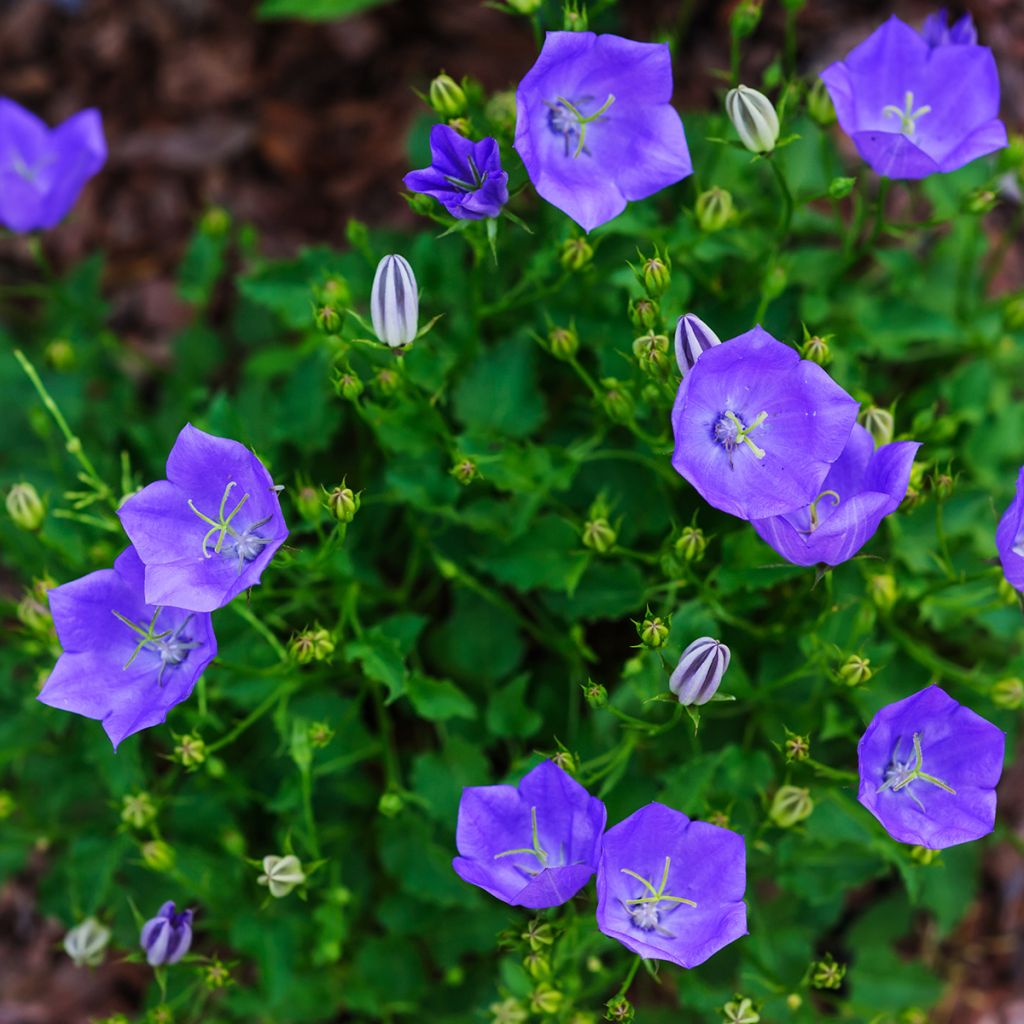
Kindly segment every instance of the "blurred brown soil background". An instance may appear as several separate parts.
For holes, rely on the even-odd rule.
[[[157,352],[190,316],[175,294],[174,274],[188,238],[204,208],[217,203],[258,228],[266,254],[285,257],[307,242],[341,244],[346,218],[411,229],[415,224],[400,194],[408,131],[424,109],[416,95],[439,70],[477,77],[488,90],[511,88],[533,62],[536,47],[526,25],[474,0],[399,0],[338,23],[256,22],[248,0],[0,0],[0,95],[11,97],[55,124],[86,105],[101,108],[110,149],[107,169],[89,185],[68,221],[46,236],[48,255],[61,268],[100,248],[108,255],[105,285],[112,307],[112,325],[127,342]],[[23,876],[0,888],[0,1024],[79,1024],[136,1007],[148,970],[111,963],[98,971],[77,970],[60,951],[61,924],[40,918],[33,899],[34,884],[47,865],[42,847]],[[914,954],[939,967],[952,983],[933,1024],[1024,1024],[1024,861],[1007,843],[990,846],[981,894],[951,942],[936,945],[923,921]],[[620,0],[626,34],[643,39],[670,28],[678,37],[676,104],[685,111],[717,103],[722,81],[712,73],[728,66],[728,16],[733,4],[714,0]],[[799,21],[800,69],[813,72],[848,51],[892,11],[918,24],[934,5],[911,0],[810,0]],[[1024,125],[1024,0],[978,0],[967,5],[998,62],[1003,86],[1003,115],[1013,131]],[[750,81],[782,48],[781,6],[768,1],[762,26],[746,48],[744,70]],[[1019,757],[1001,786],[1000,820],[1024,840],[1024,765]],[[0,280],[29,271],[23,243],[0,240]],[[1024,259],[1015,245],[997,288],[1024,286]]]

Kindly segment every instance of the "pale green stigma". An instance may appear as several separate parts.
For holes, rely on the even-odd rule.
[[[213,533],[218,533],[214,548],[214,553],[219,553],[225,538],[229,533],[232,537],[238,536],[230,525],[232,520],[237,514],[249,498],[249,493],[245,494],[231,512],[225,518],[225,510],[230,492],[236,485],[235,481],[231,481],[227,485],[221,500],[217,520],[212,519],[197,509],[192,500],[188,500],[189,507],[199,518],[211,527],[203,537],[202,550],[204,557],[210,558],[211,554],[206,548]]]
[[[879,793],[888,790],[899,793],[917,779],[931,784],[955,796],[956,791],[944,781],[923,771],[923,754],[920,739],[920,733],[914,733],[913,738],[914,757],[912,761],[900,761],[896,755],[898,750],[899,742],[893,753],[892,762],[886,770],[883,784],[877,789]],[[923,811],[924,808],[919,799],[908,789],[908,794]]]
[[[899,118],[901,123],[900,128],[901,133],[910,136],[914,134],[916,127],[916,120],[932,110],[931,105],[925,105],[915,110],[913,109],[914,103],[913,93],[908,90],[905,94],[904,108],[902,109],[893,104],[886,105],[883,109],[883,114],[887,116],[895,116]]]
[[[754,442],[749,435],[767,419],[767,412],[761,411],[749,425],[745,425],[733,411],[726,411],[723,417],[715,424],[714,433],[715,439],[724,446],[730,454],[741,444],[746,444],[757,459],[764,459],[766,452]]]
[[[549,124],[554,133],[564,135],[566,142],[566,156],[568,153],[570,136],[577,136],[577,144],[572,155],[576,159],[584,150],[585,138],[587,125],[596,121],[611,107],[615,100],[614,94],[609,94],[602,106],[592,114],[584,115],[577,105],[563,97],[557,97],[557,103],[548,103],[549,111]]]
[[[817,504],[827,497],[832,498],[833,507],[837,507],[840,502],[840,496],[836,491],[830,490],[826,490],[817,496],[811,504],[809,508],[810,524],[810,528],[808,532],[812,532],[819,526],[819,519],[817,511]]]
[[[634,924],[646,931],[658,929],[660,932],[657,905],[663,902],[668,902],[696,907],[695,901],[665,893],[670,869],[670,857],[666,856],[661,883],[656,890],[653,883],[636,872],[626,868],[620,870],[641,883],[649,895],[624,900],[623,905],[629,912]]]
[[[494,860],[515,854],[524,854],[536,857],[542,868],[547,866],[548,853],[540,846],[537,818],[536,807],[531,807],[531,826],[532,848],[514,848],[494,855]]]
[[[163,674],[168,665],[176,665],[185,660],[189,651],[202,645],[198,642],[183,640],[180,635],[192,618],[191,613],[174,630],[166,630],[159,633],[155,632],[156,623],[163,608],[157,607],[148,625],[144,627],[134,622],[119,612],[112,609],[112,614],[141,638],[123,668],[127,670],[145,647],[160,653],[161,664],[157,679],[158,685],[163,685]]]

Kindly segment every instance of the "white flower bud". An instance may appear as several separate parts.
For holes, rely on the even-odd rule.
[[[306,880],[300,861],[295,855],[290,854],[283,857],[270,855],[263,858],[262,864],[265,873],[258,877],[258,884],[268,886],[272,896],[276,898],[282,898],[288,895]]]
[[[768,153],[774,149],[779,136],[780,126],[777,114],[771,101],[759,91],[741,85],[727,92],[726,101],[726,111],[745,147],[753,153]]]
[[[675,334],[675,354],[680,371],[684,377],[693,367],[700,355],[709,348],[721,344],[721,340],[710,327],[694,314],[690,313],[678,318]]]
[[[111,932],[94,917],[90,917],[68,931],[63,941],[64,950],[77,966],[98,966],[104,958],[104,954],[111,937]]]
[[[371,314],[374,330],[379,340],[391,347],[400,347],[408,344],[416,338],[418,323],[418,291],[415,276],[407,260],[400,255],[392,254],[384,257],[378,265],[371,290]]]
[[[670,678],[669,687],[682,705],[702,705],[708,702],[717,691],[730,662],[730,649],[711,637],[701,637],[691,643],[684,651]]]

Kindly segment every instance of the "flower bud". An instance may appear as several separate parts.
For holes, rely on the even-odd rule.
[[[536,12],[541,6],[542,0],[506,0],[506,5],[519,14],[528,16]]]
[[[67,932],[63,941],[64,950],[77,967],[88,966],[93,968],[103,962],[105,952],[111,937],[111,932],[94,917],[89,917]]]
[[[382,258],[377,267],[371,291],[371,316],[374,330],[379,340],[391,347],[400,347],[410,343],[416,338],[418,323],[418,290],[412,268],[402,255],[392,254]]]
[[[954,477],[948,468],[945,470],[937,470],[932,474],[931,481],[931,485],[936,497],[940,501],[948,500],[952,495],[954,490],[955,481]]]
[[[605,1020],[621,1024],[631,1024],[635,1016],[635,1010],[633,1006],[625,996],[617,995],[608,1000],[606,1004]]]
[[[693,526],[687,526],[682,529],[679,537],[676,541],[674,547],[675,552],[687,562],[698,562],[703,556],[707,547],[707,540],[701,529]]]
[[[1024,329],[1024,293],[1007,298],[1003,310],[1003,322],[1007,330],[1014,331]]]
[[[527,929],[520,937],[529,944],[531,951],[541,951],[544,947],[552,945],[554,941],[554,930],[550,924],[542,923],[540,919],[534,918],[527,924]]]
[[[763,298],[770,301],[782,294],[788,284],[788,276],[783,266],[776,264],[769,268],[762,281],[761,289]]]
[[[175,862],[175,854],[173,848],[162,840],[152,840],[143,844],[141,848],[141,855],[146,866],[154,871],[165,873],[173,869]]]
[[[627,423],[632,420],[634,407],[633,399],[627,390],[615,378],[607,378],[601,382],[606,389],[601,400],[602,408],[609,419],[616,423]]]
[[[599,710],[605,708],[608,703],[608,696],[606,688],[602,685],[591,680],[588,680],[587,684],[582,687],[587,703],[592,709]]]
[[[549,333],[548,342],[551,354],[560,360],[569,361],[573,359],[579,347],[578,335],[573,327],[553,327]]]
[[[876,448],[888,444],[893,440],[894,432],[894,418],[892,413],[887,409],[869,405],[861,414],[861,422],[875,441]]]
[[[329,631],[317,625],[312,628],[308,628],[293,636],[289,644],[289,652],[298,664],[308,664],[314,661],[324,661],[330,658],[334,651],[335,647],[333,639]]]
[[[941,851],[918,845],[914,845],[910,851],[910,857],[914,862],[923,866],[928,866],[935,862],[941,854]]]
[[[762,1020],[751,999],[737,994],[734,999],[725,1005],[722,1011],[724,1021],[728,1024],[757,1024]]]
[[[580,0],[565,0],[563,8],[563,31],[587,31],[589,27],[589,20],[585,0],[581,6]]]
[[[12,795],[8,790],[0,790],[0,821],[3,821],[12,816],[16,808],[16,804]]]
[[[457,460],[450,470],[450,474],[461,484],[465,486],[469,484],[479,476],[477,464],[471,459],[467,457],[462,457]]]
[[[169,901],[163,905],[157,915],[143,926],[140,937],[140,943],[150,966],[157,967],[173,964],[181,960],[189,950],[192,940],[192,909],[175,914],[175,903]]]
[[[373,385],[380,395],[386,397],[397,393],[401,387],[401,379],[397,373],[393,370],[388,368],[381,368],[376,373],[373,380]]]
[[[467,117],[463,116],[449,119],[447,125],[464,137],[469,138],[472,131],[471,120]],[[424,207],[430,206],[427,201],[428,197],[424,196],[422,198]]]
[[[382,794],[378,802],[378,812],[383,816],[387,818],[393,818],[400,814],[404,808],[404,799],[400,793],[393,791],[389,791]]]
[[[980,215],[991,211],[998,204],[998,194],[991,189],[981,187],[972,190],[963,198],[962,205],[964,212],[969,214]]]
[[[44,349],[44,358],[51,367],[58,372],[66,372],[74,367],[76,360],[76,353],[71,341],[62,337],[51,340]]]
[[[328,746],[335,736],[335,732],[326,721],[315,722],[310,724],[308,730],[308,736],[310,744],[313,748],[320,749]]]
[[[996,705],[1008,709],[1015,710],[1024,706],[1024,681],[1016,677],[1002,679],[992,685],[991,698]]]
[[[730,16],[730,34],[737,39],[743,39],[753,34],[761,20],[763,0],[740,0]]]
[[[50,634],[53,627],[52,617],[47,598],[48,591],[57,585],[52,579],[45,577],[33,582],[31,588],[27,589],[16,607],[16,614],[19,621],[29,631],[41,636]]]
[[[726,93],[726,111],[744,146],[753,153],[768,153],[774,150],[780,131],[779,119],[772,103],[765,95],[744,85],[740,85]]]
[[[617,533],[606,518],[598,517],[585,523],[582,532],[581,537],[583,545],[601,554],[605,554],[613,548],[617,539]]]
[[[660,312],[658,303],[649,298],[642,298],[630,301],[628,309],[631,323],[638,329],[645,330],[653,328],[657,325]]]
[[[536,1014],[555,1015],[560,1011],[564,1002],[564,994],[548,982],[541,982],[533,992],[531,996],[531,1007]]]
[[[734,205],[731,193],[718,187],[714,187],[701,193],[697,197],[694,210],[698,224],[702,231],[709,233],[716,232],[726,227],[734,216]]]
[[[669,347],[668,338],[664,335],[659,335],[650,330],[648,333],[634,340],[632,347],[633,353],[641,369],[652,376],[661,376],[668,365],[668,355]]]
[[[489,1007],[492,1018],[492,1024],[523,1024],[528,1020],[529,1014],[525,1006],[513,997],[509,997],[499,1002],[492,1003]],[[510,6],[515,0],[509,0]]]
[[[883,573],[870,576],[867,582],[867,588],[869,596],[876,607],[883,611],[888,612],[895,606],[897,599],[897,590],[895,578],[891,574]]]
[[[708,325],[693,313],[688,313],[678,318],[675,331],[675,355],[680,371],[684,377],[692,369],[700,355],[710,348],[721,344],[721,340]]]
[[[178,737],[178,742],[174,749],[174,755],[176,760],[188,769],[194,769],[203,763],[206,759],[206,753],[205,742],[198,734],[192,733]]]
[[[35,532],[41,528],[45,517],[45,508],[34,486],[30,483],[22,482],[12,486],[6,497],[6,509],[15,525],[26,531]]]
[[[291,492],[294,503],[302,519],[310,523],[315,523],[319,521],[322,510],[320,496],[316,488],[312,486],[309,482],[305,482],[300,478],[296,489]]]
[[[560,248],[559,258],[561,266],[568,271],[577,272],[583,269],[590,264],[593,258],[593,249],[586,237],[581,236],[571,238],[565,241]]]
[[[823,959],[815,963],[812,968],[811,983],[812,987],[819,989],[837,990],[841,987],[846,971],[846,965],[837,963],[831,953],[827,953]]]
[[[145,829],[156,819],[157,809],[152,797],[148,792],[142,791],[137,793],[124,796],[120,816],[122,822],[136,829]]]
[[[325,506],[336,521],[340,523],[347,524],[353,521],[361,506],[361,494],[348,488],[343,480],[341,485],[332,489],[327,495]]]
[[[785,757],[787,763],[797,762],[807,760],[810,754],[810,744],[808,736],[792,733],[787,730],[787,734],[783,749]]]
[[[826,366],[831,360],[831,354],[828,342],[830,336],[823,337],[815,335],[806,338],[801,347],[801,357],[820,366]]]
[[[856,184],[856,179],[852,177],[839,176],[832,179],[828,187],[828,193],[831,199],[840,200],[850,195]]]
[[[848,657],[838,671],[839,680],[851,688],[860,685],[870,680],[873,675],[869,659],[855,654]]]
[[[337,333],[341,325],[341,317],[338,311],[332,306],[326,305],[322,305],[315,308],[314,313],[314,319],[316,326],[321,332],[329,335],[333,335]]]
[[[808,789],[798,787],[790,785],[783,785],[775,792],[769,811],[769,818],[777,827],[786,828],[792,827],[809,817],[813,811],[814,805]]]
[[[207,989],[214,991],[225,988],[231,982],[231,977],[229,969],[218,959],[214,958],[212,962],[204,966],[203,971],[203,981]]]
[[[686,647],[670,677],[669,688],[683,706],[702,705],[708,702],[717,691],[729,665],[731,656],[729,648],[711,637],[699,637]]]
[[[211,206],[202,215],[199,225],[200,232],[208,237],[218,238],[226,235],[231,225],[231,214],[222,206]]]
[[[656,298],[663,294],[671,283],[670,264],[668,257],[656,252],[653,256],[644,258],[638,274],[640,280],[649,295]]]
[[[670,629],[670,623],[657,616],[652,616],[648,613],[644,620],[636,625],[638,636],[644,646],[654,649],[663,647],[667,641]]]
[[[793,992],[787,995],[786,1000],[786,1005],[788,1009],[795,1012],[797,1010],[802,1006],[803,1000],[801,996],[797,993]]]
[[[538,950],[532,950],[524,957],[523,965],[534,980],[543,980],[550,979],[552,975],[552,966],[550,958],[545,953]]]
[[[355,373],[350,370],[345,370],[335,381],[335,387],[338,394],[349,401],[355,401],[361,394],[364,389],[364,386],[360,378]]]
[[[303,871],[301,863],[293,853],[285,856],[268,855],[262,859],[263,873],[257,879],[258,884],[269,888],[271,896],[278,899],[286,897],[297,887],[305,882],[307,877]]]
[[[429,87],[429,101],[431,106],[441,118],[446,119],[458,117],[466,110],[467,102],[466,95],[463,89],[451,76],[443,72],[434,78]]]
[[[816,78],[809,91],[807,97],[807,110],[811,118],[821,127],[827,127],[836,121],[836,112],[830,95],[823,80]]]

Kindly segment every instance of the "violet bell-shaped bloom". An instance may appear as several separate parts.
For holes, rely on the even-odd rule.
[[[856,419],[858,403],[813,362],[801,360],[796,351],[757,328],[705,351],[682,380],[672,412],[675,448],[671,464],[711,505],[742,519],[760,519],[796,511],[809,505],[819,494],[831,466],[843,452]]]
[[[996,808],[995,788],[1002,773],[1005,739],[1002,731],[934,685],[879,710],[858,743],[860,782],[858,800],[876,817],[894,840],[937,850],[977,839],[993,831]]]
[[[553,762],[546,760],[526,774],[516,787],[505,785],[464,788],[460,802],[456,837],[459,854],[452,862],[454,870],[465,881],[479,887],[508,904],[536,909],[560,905],[570,899],[584,886],[596,869],[602,835],[606,822],[606,807]]]
[[[49,590],[48,597],[55,629],[64,650],[37,698],[46,705],[100,721],[115,748],[129,735],[165,721],[170,709],[187,699],[205,668],[216,655],[217,647],[210,615],[154,605],[144,598],[144,567],[133,547],[119,554],[113,566]]]
[[[514,144],[538,193],[588,231],[620,214],[628,202],[643,199],[690,175],[692,166],[680,117],[670,104],[674,84],[668,45],[637,42],[614,35],[588,32],[549,32],[537,61],[517,88],[517,120]]]
[[[688,313],[678,318],[676,326],[674,340],[675,356],[681,373],[684,377],[692,368],[699,356],[710,348],[721,344],[721,340],[707,324],[693,313]]]
[[[860,424],[856,424],[841,455],[832,465],[822,484],[822,490],[812,503],[799,511],[752,522],[755,531],[784,558],[795,565],[808,566],[817,564],[838,565],[853,557],[876,532],[882,519],[896,510],[906,494],[913,462],[920,443],[907,441],[886,444],[876,450],[870,433]]]
[[[174,901],[168,901],[162,905],[156,916],[145,923],[141,931],[140,944],[150,966],[157,967],[174,964],[181,960],[189,950],[192,940],[192,927],[193,911],[188,909],[176,914]]]
[[[100,170],[106,161],[107,151],[100,113],[94,109],[83,110],[52,130],[40,119],[10,99],[0,98],[0,224],[17,233],[51,228],[61,221],[74,204],[86,182]]]
[[[970,13],[965,14],[950,25],[947,9],[941,8],[926,18],[921,30],[921,35],[931,48],[942,45],[975,45],[978,41],[978,33]]]
[[[499,145],[491,136],[474,143],[446,124],[437,124],[430,132],[431,167],[410,172],[402,180],[410,191],[428,195],[438,200],[452,216],[461,219],[479,219],[498,216],[508,199],[508,173],[502,170]]]
[[[691,820],[684,814],[659,803],[650,803],[607,831],[603,840],[597,880],[597,919],[600,930],[643,958],[668,960],[688,969],[697,966],[726,945],[747,933],[744,897],[746,878],[744,837],[725,828]]]
[[[682,705],[702,705],[710,701],[717,691],[730,663],[731,653],[727,646],[710,637],[699,637],[686,647],[670,677],[669,687]]]
[[[197,611],[211,611],[229,603],[236,595],[258,583],[263,571],[288,535],[276,487],[261,461],[240,443],[206,433],[188,424],[181,431],[166,461],[167,479],[152,483],[123,503],[117,514],[145,566],[146,602]]]
[[[938,172],[949,172],[1007,145],[1007,131],[999,118],[1000,84],[991,49],[964,41],[964,29],[958,30],[959,45],[930,45],[935,29],[929,29],[927,40],[894,15],[845,57],[820,73],[833,102],[841,128],[850,136],[864,160],[881,176],[897,179],[919,179]]]
[[[1015,496],[999,521],[996,533],[996,545],[1006,580],[1019,591],[1024,591],[1024,465],[1018,472]]]

